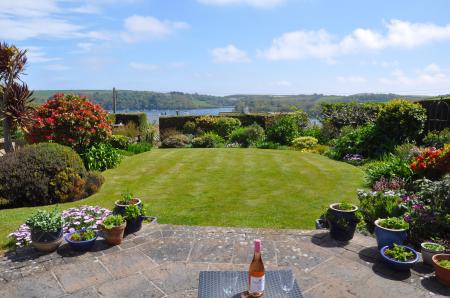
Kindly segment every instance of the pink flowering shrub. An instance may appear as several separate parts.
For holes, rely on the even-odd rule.
[[[62,212],[63,228],[64,233],[69,233],[77,230],[90,229],[98,230],[98,226],[108,215],[113,214],[111,210],[97,206],[81,206],[68,209]],[[8,237],[12,239],[14,246],[21,247],[31,244],[31,233],[30,229],[26,224],[22,224],[15,232],[9,234]]]

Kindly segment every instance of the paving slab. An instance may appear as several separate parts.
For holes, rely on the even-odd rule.
[[[64,244],[57,252],[49,254],[40,253],[33,248],[24,248],[0,256],[0,297],[159,297],[169,298],[197,297],[199,271],[247,271],[252,257],[254,239],[263,239],[263,257],[267,270],[276,270],[290,264],[305,297],[450,297],[450,289],[438,283],[431,267],[419,263],[410,272],[400,273],[388,268],[381,260],[373,237],[356,234],[353,240],[347,243],[333,240],[327,230],[284,230],[166,225],[153,224],[144,226],[140,232],[127,237],[121,245],[111,247],[101,237],[89,252],[84,253],[74,252]]]

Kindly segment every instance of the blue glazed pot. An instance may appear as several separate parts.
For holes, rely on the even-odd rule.
[[[341,241],[348,241],[352,239],[354,235],[358,221],[358,219],[355,213],[358,209],[357,206],[353,205],[353,209],[349,210],[341,210],[337,209],[338,203],[334,203],[329,206],[328,215],[327,221],[329,226],[330,231],[330,235],[333,239]]]
[[[125,214],[125,210],[128,205],[119,204],[120,200],[117,200],[115,203],[115,207],[113,211],[114,214],[119,214],[123,216]],[[129,202],[133,205],[137,205],[141,210],[142,206],[142,202],[141,200],[137,198],[133,198],[131,202]]]
[[[73,234],[82,231],[77,231],[63,235],[65,240],[72,249],[78,251],[84,251],[88,250],[93,247],[98,236],[98,234],[96,231],[95,237],[92,239],[84,241],[74,241],[70,239]]]
[[[400,246],[410,251],[414,254],[414,259],[406,262],[403,262],[392,259],[388,256],[385,254],[385,250],[393,246],[385,246],[380,249],[380,253],[383,259],[389,267],[390,267],[395,270],[400,271],[406,271],[411,269],[419,259],[418,253],[413,249],[407,246],[399,245]]]
[[[377,223],[382,219],[379,219],[375,221],[375,233],[377,241],[378,247],[379,250],[385,246],[391,246],[395,243],[399,245],[403,244],[407,236],[407,231],[403,229],[402,230],[398,230],[388,229],[381,226]]]
[[[142,228],[142,223],[144,218],[141,216],[136,217],[138,218],[132,219],[127,219],[127,224],[125,228],[125,234],[129,234],[134,233],[138,231]]]

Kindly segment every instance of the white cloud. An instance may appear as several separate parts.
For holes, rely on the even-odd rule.
[[[268,8],[277,6],[286,1],[284,0],[197,0],[198,2],[203,4],[220,6],[235,5],[245,5],[260,8]]]
[[[263,57],[270,60],[293,60],[307,58],[315,58],[327,60],[332,60],[337,56],[367,50],[381,50],[387,48],[413,48],[430,43],[450,39],[450,24],[442,26],[429,23],[413,23],[394,19],[385,24],[386,32],[382,33],[369,29],[358,28],[348,35],[337,41],[333,36],[323,29],[315,31],[297,31],[285,33],[279,37],[274,39],[270,48],[258,51],[259,56]]]
[[[367,79],[363,77],[359,76],[338,76],[337,79],[338,82],[341,83],[348,84],[346,83],[353,84],[359,84],[367,82]]]
[[[219,63],[234,63],[249,62],[250,60],[247,55],[245,51],[239,49],[232,44],[229,45],[223,48],[215,48],[211,50],[210,49],[210,53],[213,58],[214,62]]]
[[[60,9],[57,5],[56,1],[52,0],[42,0],[38,1],[34,0],[20,0],[12,1],[6,0],[4,1],[0,1],[0,15],[12,16],[27,17],[42,17],[47,16],[52,13],[60,12]]]
[[[143,71],[154,71],[160,68],[158,67],[160,66],[153,64],[139,63],[135,62],[131,62],[130,64],[129,62],[129,67],[134,70]]]
[[[71,68],[63,64],[48,64],[50,65],[46,65],[44,68],[48,70],[55,71],[63,71],[68,70]]]
[[[148,40],[162,38],[166,37],[172,34],[176,31],[182,29],[186,29],[190,28],[190,25],[184,22],[161,21],[155,17],[149,16],[142,16],[134,15],[129,17],[124,20],[124,31],[121,32],[121,36],[123,40],[130,43],[135,42]]]
[[[30,46],[25,46],[20,48],[28,50],[26,55],[29,63],[43,63],[53,61],[61,60],[61,58],[55,57],[51,57],[47,56],[42,47]]]
[[[422,69],[415,70],[412,74],[406,74],[403,70],[399,69],[394,70],[389,77],[384,77],[379,79],[380,82],[386,85],[392,85],[396,86],[400,85],[407,86],[424,86],[424,85],[436,87],[442,86],[447,88],[450,83],[450,78],[449,74],[442,70],[440,66],[433,63],[428,65]]]
[[[283,87],[290,87],[292,86],[292,82],[285,80],[279,80],[281,81],[276,81],[272,83],[274,86]]]

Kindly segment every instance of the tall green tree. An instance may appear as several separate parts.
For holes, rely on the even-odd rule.
[[[27,85],[20,79],[24,73],[27,60],[26,56],[27,50],[21,50],[14,46],[4,42],[0,44],[0,119],[3,123],[4,146],[6,152],[10,152],[14,151],[12,139],[12,134],[15,129],[22,129],[26,131],[32,120],[33,108],[29,105],[33,100],[32,96],[33,92],[30,92]]]

